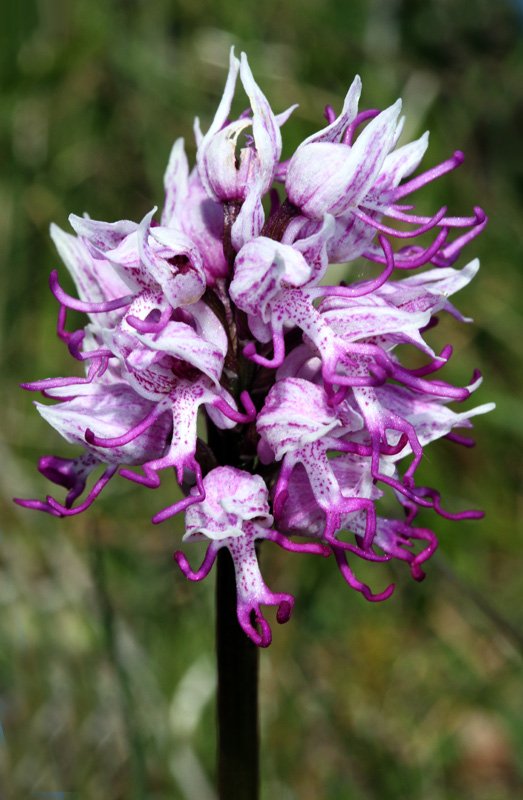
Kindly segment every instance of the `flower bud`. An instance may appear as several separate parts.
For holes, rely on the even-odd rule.
[[[398,100],[395,104],[381,113],[370,122],[352,146],[338,141],[306,141],[297,150],[289,164],[286,180],[286,187],[289,198],[305,215],[314,219],[321,219],[327,213],[338,216],[360,203],[376,181],[387,155],[396,142],[396,124],[402,102]]]
[[[274,115],[267,100],[255,82],[244,52],[239,62],[231,49],[229,72],[223,96],[212,124],[199,144],[197,156],[198,168],[202,182],[209,196],[222,202],[245,200],[253,183],[257,183],[260,195],[266,194],[271,185],[281,152],[280,120]],[[233,98],[238,72],[243,86],[249,99],[252,113],[232,122],[227,121]],[[244,132],[252,126],[252,134],[246,137]],[[245,138],[243,144],[240,137]]]

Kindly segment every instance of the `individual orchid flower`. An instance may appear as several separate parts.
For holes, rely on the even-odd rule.
[[[72,276],[80,295],[79,300],[67,294],[60,286],[56,271],[50,274],[51,289],[60,303],[58,334],[67,344],[72,355],[79,361],[92,361],[96,358],[99,370],[105,371],[108,359],[116,357],[111,340],[119,334],[136,339],[129,347],[138,358],[140,346],[136,338],[141,333],[160,332],[169,322],[177,306],[196,303],[205,289],[205,278],[201,265],[201,256],[186,235],[171,230],[156,228],[163,244],[156,238],[150,243],[149,227],[153,212],[138,226],[126,221],[119,223],[103,223],[73,216],[72,221],[80,233],[78,237],[72,236],[53,226],[52,235],[59,253]],[[65,328],[67,308],[87,313],[91,320],[90,328],[69,333]],[[99,348],[85,349],[86,335],[99,344]],[[90,370],[90,381],[97,372]]]
[[[70,220],[73,227],[80,236],[88,241],[98,254],[112,264],[114,269],[135,295],[145,291],[150,295],[158,298],[160,311],[168,305],[175,308],[196,302],[204,293],[206,284],[201,255],[194,242],[178,229],[152,225],[152,220],[156,209],[152,209],[135,229],[122,238],[115,247],[110,248],[103,245],[105,223],[89,220],[71,215]]]
[[[437,538],[431,530],[413,526],[412,521],[377,516],[373,547],[383,551],[383,556],[374,550],[365,550],[362,546],[365,533],[365,515],[361,511],[341,516],[341,526],[344,536],[348,534],[355,538],[350,554],[374,563],[382,563],[394,558],[408,562],[414,580],[421,580],[425,577],[421,565],[431,557],[437,547]],[[278,527],[286,533],[305,535],[314,539],[321,537],[324,525],[322,510],[316,501],[305,469],[299,464],[292,474],[287,486],[287,499],[276,519]],[[384,494],[373,484],[368,461],[364,461],[350,454],[344,454],[332,460],[332,468],[338,480],[347,492],[357,495],[362,493],[376,501]],[[366,599],[373,601],[386,599],[395,588],[391,585],[381,593],[376,594],[365,584],[358,580],[347,561],[348,549],[335,548],[335,553],[342,577],[350,586],[363,594]],[[422,542],[424,546],[417,554],[414,549],[416,542]]]
[[[378,348],[344,340],[329,326],[313,301],[328,294],[355,297],[369,293],[386,278],[386,274],[374,281],[363,282],[349,287],[332,287],[315,285],[322,276],[326,264],[325,243],[331,229],[332,218],[327,216],[321,231],[302,242],[300,249],[260,237],[246,244],[239,252],[235,262],[234,277],[230,287],[230,294],[237,306],[249,315],[249,322],[256,320],[255,326],[251,325],[252,332],[263,341],[273,341],[273,357],[269,358],[258,354],[252,341],[244,349],[244,354],[255,363],[263,367],[278,368],[284,361],[286,350],[284,337],[286,328],[298,327],[318,351],[321,357],[323,379],[327,385],[365,385],[384,381],[384,368],[389,364]],[[371,365],[372,377],[352,375],[353,357],[363,353],[375,358],[376,362]],[[392,272],[393,264],[391,260],[387,273]]]
[[[189,507],[186,512],[186,531],[183,542],[210,540],[202,565],[195,571],[190,568],[186,556],[180,551],[175,552],[175,558],[185,576],[191,581],[200,581],[208,575],[221,548],[227,548],[233,560],[236,577],[238,621],[245,632],[258,646],[267,647],[271,642],[272,636],[269,624],[262,614],[260,605],[272,605],[277,607],[277,622],[284,623],[289,620],[294,604],[294,597],[286,593],[274,593],[266,585],[261,575],[255,545],[256,541],[269,540],[290,551],[328,555],[330,551],[318,543],[295,543],[272,528],[273,518],[269,511],[268,490],[264,481],[259,475],[253,475],[233,467],[218,467],[209,472],[203,481],[205,497],[201,503]]]
[[[464,156],[459,150],[448,160],[406,183],[400,183],[417,169],[428,147],[428,131],[414,142],[396,147],[403,125],[403,118],[398,119],[401,108],[401,99],[382,112],[372,108],[358,113],[358,103],[361,92],[361,81],[357,75],[348,93],[341,113],[336,119],[332,109],[327,108],[328,126],[301,143],[285,169],[284,179],[289,199],[305,217],[311,220],[321,220],[326,213],[336,216],[335,231],[329,245],[329,261],[336,263],[350,261],[363,255],[382,264],[386,263],[382,249],[373,242],[378,232],[406,240],[412,239],[433,228],[441,229],[429,248],[407,246],[398,252],[396,268],[412,269],[432,261],[440,266],[453,263],[463,247],[483,230],[487,221],[483,210],[476,208],[472,217],[448,217],[444,206],[430,218],[410,213],[410,208],[398,202],[411,193],[460,165]],[[384,216],[400,222],[417,225],[413,230],[391,228],[381,221]],[[449,229],[470,228],[451,243],[446,242]],[[305,224],[301,234],[307,236],[317,228],[314,224]],[[362,123],[368,123],[362,133],[353,142],[355,132]]]
[[[372,281],[361,282],[348,287],[310,286],[316,281],[311,278],[312,271],[298,249],[260,237],[243,247],[236,259],[234,276],[230,289],[234,302],[257,323],[250,329],[262,341],[273,341],[273,357],[269,358],[258,354],[253,343],[248,343],[244,350],[245,355],[261,366],[277,368],[282,365],[286,352],[284,330],[294,327],[300,328],[305,338],[320,355],[323,379],[330,392],[333,386],[368,386],[381,384],[389,376],[424,390],[432,391],[430,383],[404,369],[388,355],[387,348],[379,347],[379,341],[389,336],[393,344],[410,342],[435,355],[424,343],[418,331],[429,323],[431,315],[430,309],[413,314],[379,299],[378,290],[386,278],[382,276]],[[467,390],[457,389],[441,382],[434,382],[434,389],[457,399],[469,397]],[[315,234],[305,241],[315,244],[306,249],[303,241],[302,246],[311,262],[320,248],[323,236]],[[326,297],[318,309],[313,301],[320,297]],[[391,258],[390,246],[384,241],[384,249]],[[392,271],[393,263],[391,259],[388,267]],[[322,229],[329,230],[327,221]]]
[[[352,447],[341,440],[342,423],[328,402],[328,397],[323,388],[301,379],[286,378],[280,381],[272,387],[257,418],[257,429],[260,436],[259,455],[262,462],[269,463],[274,459],[282,462],[274,492],[274,507],[277,514],[286,500],[287,486],[294,469],[299,463],[305,468],[316,502],[325,514],[325,525],[322,537],[329,544],[343,548],[344,544],[337,540],[335,533],[339,529],[342,515],[356,511],[365,511],[367,515],[365,542],[367,548],[371,547],[375,532],[375,511],[371,499],[344,494],[332,470],[330,461],[327,455],[328,451],[351,451]],[[361,427],[361,420],[356,413],[351,420],[353,428]]]
[[[476,259],[460,271],[450,269],[429,271],[424,282],[409,278],[380,287],[371,295],[358,298],[327,298],[322,304],[322,312],[332,329],[346,340],[354,338],[376,344],[389,354],[399,344],[412,344],[433,358],[432,364],[417,370],[405,370],[396,359],[391,359],[389,375],[409,388],[403,395],[408,410],[408,397],[422,397],[430,409],[434,411],[432,402],[447,402],[451,399],[463,402],[478,385],[477,375],[473,377],[471,386],[461,389],[437,380],[427,381],[422,376],[442,367],[450,357],[451,349],[446,347],[438,358],[422,337],[421,332],[428,324],[433,314],[443,309],[463,319],[448,300],[448,296],[466,285],[477,271],[479,265]],[[387,430],[394,430],[397,434],[406,436],[415,458],[404,476],[404,482],[410,482],[422,456],[422,446],[418,440],[413,426],[401,409],[401,403],[394,408],[380,403],[380,398],[394,395],[395,387],[353,386],[353,398],[365,421],[365,426],[373,444],[373,474],[377,479],[380,442],[387,442]],[[363,362],[360,369],[366,370]]]
[[[200,178],[207,193],[213,199],[236,207],[231,232],[233,244],[237,250],[245,243],[259,234],[264,221],[264,213],[261,200],[273,183],[282,148],[280,128],[292,113],[294,106],[279,115],[274,114],[267,100],[254,79],[245,52],[238,61],[231,48],[229,71],[222,99],[211,124],[205,135],[201,134],[198,121],[196,125],[198,149],[197,161]],[[228,118],[233,100],[238,74],[249,100],[251,113],[242,114],[239,119],[231,122]],[[249,128],[253,133],[246,137]],[[242,136],[246,141],[241,145]]]
[[[341,115],[326,128],[305,140],[297,149],[288,166],[285,184],[290,201],[300,209],[304,215],[314,219],[321,219],[327,213],[337,216],[360,204],[377,179],[386,157],[398,139],[398,119],[401,108],[400,100],[370,121],[363,132],[352,145],[342,142],[345,131],[356,119],[358,102],[361,89],[361,80],[357,76],[347,94]]]
[[[380,387],[358,388],[353,389],[354,398],[351,404],[346,398],[337,409],[342,419],[346,410],[342,407],[348,403],[352,415],[356,408],[363,416],[365,436],[361,437],[370,445],[370,468],[373,479],[389,484],[398,492],[418,501],[413,491],[415,474],[423,455],[423,449],[428,443],[444,436],[449,436],[454,427],[470,427],[470,418],[494,409],[492,404],[485,404],[459,413],[453,411],[446,406],[450,398],[436,396],[393,384]],[[385,474],[381,471],[383,451],[396,447],[396,453],[390,452],[390,459],[395,461],[412,454],[413,458],[402,478],[397,475]],[[479,385],[478,381],[467,389],[471,392]]]
[[[209,195],[219,201],[242,201],[246,199],[250,185],[258,183],[261,195],[265,194],[272,184],[281,152],[282,144],[278,120],[254,79],[245,54],[241,53],[241,61],[237,60],[231,48],[229,72],[223,96],[211,126],[198,144],[197,161],[202,182]],[[247,114],[232,122],[228,121],[238,75],[249,99],[252,117]],[[247,129],[252,129],[252,138],[237,152],[239,137],[244,136]]]
[[[21,506],[44,510],[56,516],[69,516],[77,514],[88,508],[114,474],[120,465],[142,464],[162,455],[172,430],[171,422],[166,408],[157,410],[154,405],[137,394],[125,383],[105,384],[83,383],[75,385],[68,385],[65,389],[67,397],[54,406],[34,403],[40,415],[70,443],[84,447],[84,455],[72,460],[49,456],[42,457],[39,464],[39,471],[56,484],[70,489],[64,506],[48,495],[45,501],[16,499]],[[90,473],[103,464],[106,470],[96,482],[82,503],[73,508],[73,503],[83,492]],[[100,447],[90,443],[86,436],[86,431],[92,431],[92,442],[111,439],[116,443],[112,448]],[[47,395],[58,399],[64,390],[47,388]],[[136,434],[130,441],[125,435],[130,428],[136,430]],[[144,418],[150,421],[150,425],[138,427]]]

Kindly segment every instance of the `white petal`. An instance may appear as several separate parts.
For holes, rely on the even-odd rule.
[[[339,142],[344,131],[347,127],[356,117],[358,110],[358,105],[362,88],[360,75],[356,75],[346,95],[341,113],[336,120],[318,132],[308,137],[301,143],[300,148],[310,143],[323,142]]]
[[[122,435],[135,426],[152,410],[153,405],[142,398],[126,385],[120,385],[100,387],[97,393],[84,397],[78,397],[53,406],[46,406],[39,403],[35,404],[42,417],[68,441],[82,446],[95,454],[106,463],[139,464],[162,454],[170,425],[168,417],[164,415],[143,433],[127,444],[113,448],[98,447],[85,443],[85,432],[88,427],[100,438],[114,438]]]
[[[223,94],[214,118],[207,132],[198,144],[197,161],[201,179],[208,194],[212,197],[215,196],[213,192],[202,164],[208,144],[214,135],[221,130],[226,122],[229,115],[236,85],[240,64],[239,60],[234,55],[234,48],[231,47],[229,65],[229,70]]]
[[[241,57],[240,77],[249,99],[253,115],[252,121],[254,142],[258,158],[258,167],[259,171],[257,177],[261,183],[261,195],[265,194],[272,183],[275,169],[281,154],[282,144],[279,124],[266,98],[255,81],[248,63],[246,55],[242,52]]]
[[[136,334],[136,338],[150,349],[178,358],[191,364],[208,376],[218,385],[223,365],[223,354],[220,348],[203,338],[187,323],[170,321],[160,333],[154,334]]]
[[[172,226],[178,214],[181,204],[186,199],[188,192],[188,185],[189,167],[187,158],[184,148],[184,139],[180,138],[175,141],[171,151],[167,168],[164,177],[165,199],[165,203],[161,219],[161,224],[165,226]]]
[[[231,536],[235,537],[243,534],[243,522],[259,517],[265,524],[272,525],[272,517],[269,512],[267,487],[262,478],[232,467],[219,467],[210,471],[203,480],[206,493],[205,499],[200,503],[190,506],[186,513],[186,533],[183,540],[194,538],[195,533],[202,533],[209,538],[218,541]]]
[[[274,451],[277,460],[281,459],[286,453],[322,438],[340,424],[333,410],[328,404],[327,397],[322,387],[301,379],[287,378],[276,383],[271,389],[257,418],[257,429],[261,437]]]
[[[402,179],[410,175],[419,165],[428,147],[429,141],[429,132],[427,131],[417,140],[407,144],[387,155],[384,162],[378,185],[384,184],[388,188],[394,188],[398,186]]]
[[[231,230],[231,239],[234,249],[238,252],[247,243],[259,236],[265,220],[265,215],[261,199],[262,195],[262,189],[261,182],[257,181],[249,190]]]
[[[74,214],[69,214],[69,220],[70,224],[78,235],[86,239],[96,248],[103,253],[118,246],[125,237],[137,230],[137,223],[127,220],[123,220],[111,223],[103,221],[92,220],[88,217],[81,217]]]

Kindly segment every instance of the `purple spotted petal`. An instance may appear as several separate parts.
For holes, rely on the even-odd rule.
[[[263,408],[257,416],[257,429],[263,441],[267,443],[274,453],[277,460],[281,459],[286,452],[301,447],[305,444],[322,438],[340,424],[333,409],[329,406],[327,396],[322,387],[298,378],[287,378],[276,383],[268,394]]]
[[[221,374],[223,363],[223,355],[220,350],[197,334],[191,326],[181,322],[170,322],[158,335],[138,334],[136,338],[149,350],[178,358],[192,365],[217,382]]]
[[[123,220],[111,223],[102,221],[93,220],[88,217],[80,217],[72,213],[69,217],[69,222],[79,237],[85,240],[86,244],[100,253],[104,253],[115,248],[129,235],[137,230],[137,223],[127,220]]]
[[[356,341],[378,336],[385,337],[389,334],[400,334],[406,339],[433,354],[433,352],[425,343],[419,332],[423,328],[429,323],[431,311],[410,312],[394,306],[367,304],[363,298],[357,302],[339,300],[337,304],[342,307],[328,309],[323,311],[323,317],[332,329],[346,341]]]
[[[108,439],[116,438],[132,429],[153,410],[153,406],[124,384],[99,387],[98,391],[51,406],[35,403],[36,407],[42,417],[68,441],[86,447],[103,462],[113,464],[140,464],[162,453],[170,427],[168,416],[162,411],[156,420],[138,436],[127,443],[113,448],[101,448],[91,445],[87,445],[85,435],[87,429],[92,430],[97,437]]]
[[[272,523],[272,517],[269,511],[268,490],[262,478],[231,467],[220,467],[213,470],[204,480],[206,496],[203,501],[190,507],[186,514],[186,533],[183,540],[205,537],[215,540],[219,540],[228,537],[241,536],[244,522],[257,518],[269,527]]]
[[[313,271],[301,253],[289,245],[285,245],[265,237],[259,237],[244,246],[237,256],[235,262],[234,277],[230,287],[230,293],[233,300],[241,309],[247,313],[259,316],[267,321],[267,311],[271,302],[284,286],[299,286],[308,282]]]

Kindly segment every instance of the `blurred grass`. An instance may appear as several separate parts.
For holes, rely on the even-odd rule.
[[[198,113],[206,126],[220,97],[230,43],[246,49],[256,76],[278,111],[297,101],[301,105],[284,131],[286,154],[320,123],[324,103],[338,107],[355,71],[364,77],[364,106],[385,106],[402,94],[406,104],[409,137],[431,129],[430,166],[458,148],[466,151],[466,165],[419,196],[426,211],[446,202],[457,215],[480,203],[492,217],[486,233],[460,260],[481,256],[481,275],[458,299],[458,306],[477,321],[464,329],[447,320],[432,334],[434,344],[456,341],[455,363],[446,368],[449,379],[465,381],[475,365],[487,375],[477,401],[496,400],[498,410],[477,422],[478,450],[462,452],[443,442],[430,447],[422,478],[442,489],[449,509],[480,505],[488,512],[483,522],[459,524],[425,518],[441,535],[441,554],[422,585],[412,584],[404,570],[398,570],[396,595],[383,606],[370,606],[343,585],[331,564],[267,550],[263,555],[268,584],[297,593],[296,615],[286,628],[274,630],[274,646],[262,655],[263,798],[347,800],[512,800],[523,792],[522,591],[521,576],[522,437],[522,318],[523,68],[522,17],[517,5],[442,0],[300,1],[255,3],[73,0],[8,0],[3,15],[0,54],[0,263],[0,356],[3,370],[0,573],[0,798],[7,800],[46,796],[117,800],[126,798],[212,800],[213,747],[213,582],[189,587],[169,559],[180,537],[180,521],[156,529],[148,522],[153,510],[169,502],[170,485],[153,494],[116,480],[85,518],[59,521],[13,507],[11,496],[41,496],[49,489],[34,468],[41,452],[71,453],[31,409],[31,400],[16,389],[17,381],[70,372],[72,366],[54,336],[56,307],[47,289],[47,275],[57,261],[47,232],[51,220],[66,228],[70,211],[104,219],[139,218],[162,198],[162,174],[173,139],[183,134],[192,153],[192,119]],[[364,571],[374,587],[385,586],[391,575],[386,566]],[[498,609],[502,622],[482,606]]]

